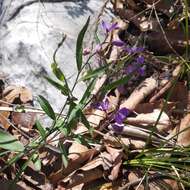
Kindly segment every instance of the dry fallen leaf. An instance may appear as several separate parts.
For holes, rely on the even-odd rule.
[[[8,103],[22,104],[31,103],[33,99],[32,94],[32,92],[28,89],[24,87],[16,86],[10,86],[6,88],[5,89],[3,92],[3,101],[7,102]],[[35,117],[30,117],[32,115],[29,113],[13,113],[13,116],[16,122],[14,123],[17,124],[22,124],[23,123],[26,128],[27,125],[27,127],[32,125],[33,127],[34,123]],[[10,117],[10,112],[5,111],[0,113],[0,122],[5,129],[9,128],[10,124],[8,121],[9,115]],[[1,106],[7,106],[7,104],[3,103],[2,102]],[[29,117],[27,119],[22,119],[24,118],[23,116]],[[18,123],[18,121],[20,122],[22,123]]]
[[[31,112],[23,113],[13,112],[12,115],[12,121],[14,125],[19,125],[26,128],[30,129],[34,126],[36,119],[36,113],[29,113]]]
[[[181,121],[179,128],[179,131],[177,128],[174,130],[178,130],[176,132],[177,135],[178,133],[177,138],[177,144],[183,146],[189,146],[190,144],[190,114],[187,114]]]
[[[92,159],[95,154],[96,156],[97,152],[95,149],[88,149],[87,147],[76,142],[74,142],[69,149],[69,153],[68,157],[69,163],[66,169],[63,165],[58,171],[53,173],[48,176],[50,177],[48,177],[51,182],[51,183],[55,184],[60,180],[64,178],[75,170],[79,168],[80,168],[83,163]]]
[[[103,171],[103,170],[99,168],[95,168],[95,169],[85,171],[79,170],[75,172],[62,181],[61,180],[60,185],[66,188],[66,189],[71,188],[80,184],[83,184],[91,182],[102,177],[103,177],[104,172]]]
[[[140,149],[144,147],[145,147],[146,142],[141,140],[129,138],[130,137],[122,137],[119,139],[116,138],[112,136],[108,133],[109,134],[105,134],[104,137],[104,143],[109,146],[111,146],[117,148],[121,148],[124,144],[127,147],[135,148],[136,149]]]
[[[127,123],[134,125],[141,125],[146,126],[151,125],[151,126],[156,124],[156,121],[157,123],[156,127],[160,132],[165,131],[169,131],[167,130],[171,129],[171,123],[169,118],[167,114],[163,111],[158,122],[157,121],[160,114],[161,112],[162,111],[158,109],[154,109],[152,113],[142,114],[144,113],[139,114],[135,117],[128,117],[127,119]]]

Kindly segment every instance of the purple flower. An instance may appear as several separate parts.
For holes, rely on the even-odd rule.
[[[130,111],[126,108],[122,108],[116,112],[115,117],[114,119],[117,124],[122,124],[128,115],[129,115]]]
[[[130,74],[132,73],[136,70],[136,66],[134,65],[128,65],[124,70],[125,75],[126,74]]]
[[[137,47],[133,46],[135,47],[128,47],[124,48],[124,51],[128,52],[129,54],[133,54],[142,52],[144,49],[143,47]]]
[[[109,101],[106,97],[105,101],[104,99],[103,102],[99,102],[93,105],[93,107],[102,111],[107,111],[109,108]]]
[[[114,45],[120,47],[124,46],[125,44],[126,43],[120,40],[114,40],[113,42],[112,40],[112,45]]]
[[[141,76],[145,76],[145,67],[140,67],[139,69],[138,67],[138,72],[140,75]]]
[[[116,133],[121,133],[123,131],[124,125],[122,124],[123,125],[116,123],[115,123],[111,125],[113,129]]]
[[[111,24],[111,25],[107,23],[104,21],[102,21],[102,27],[107,33],[112,31],[116,29],[119,29],[119,27],[117,23],[115,23]]]
[[[145,60],[143,56],[141,55],[139,56],[138,56],[136,60],[138,64],[143,64]]]

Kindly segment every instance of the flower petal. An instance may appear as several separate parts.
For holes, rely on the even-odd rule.
[[[115,115],[115,119],[114,117],[116,123],[120,124],[123,123],[127,116],[129,115],[130,111],[126,108],[121,108],[120,111],[119,109]]]
[[[110,26],[108,31],[110,32],[116,29],[119,29],[118,23],[112,23],[114,24],[110,24],[112,25]]]
[[[136,60],[138,64],[143,64],[145,60],[144,58],[145,57],[141,55],[139,56],[138,56]]]
[[[113,129],[116,133],[121,133],[123,131],[124,125],[121,125],[117,123],[115,123],[111,125]]]
[[[145,76],[145,67],[141,67],[138,69],[138,73],[141,75],[139,76]]]
[[[102,27],[106,32],[110,32],[109,31],[110,26],[108,25],[109,24],[104,21],[102,21]]]
[[[109,107],[109,99],[108,101],[107,97],[105,101],[101,103],[101,107],[103,111],[107,111]]]
[[[129,65],[125,68],[124,69],[124,73],[126,74],[130,74],[136,70],[136,66],[134,65]]]
[[[124,46],[125,44],[126,43],[120,40],[114,40],[113,42],[112,40],[112,45],[114,45],[120,47]]]

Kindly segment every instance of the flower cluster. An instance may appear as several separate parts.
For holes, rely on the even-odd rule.
[[[139,55],[136,59],[136,61],[135,61],[130,64],[129,64],[125,67],[124,68],[124,73],[126,74],[130,74],[136,72],[141,76],[144,76],[145,74],[145,65],[143,65],[144,61],[145,61],[143,56],[141,55]]]
[[[135,72],[136,73],[141,76],[144,76],[145,72],[145,68],[144,64],[145,60],[143,55],[142,54],[143,50],[144,52],[144,48],[142,47],[138,47],[134,46],[132,47],[126,44],[127,43],[121,40],[113,40],[112,43],[113,46],[116,46],[122,48],[122,50],[128,54],[129,55],[133,55],[136,57],[134,61],[129,64],[125,65],[123,70],[125,74],[131,74]],[[123,123],[130,113],[130,110],[126,108],[120,108],[115,114],[113,120],[114,118],[114,122],[112,125],[112,129],[113,127],[114,131],[119,133],[122,132],[124,125]],[[109,101],[107,98],[100,102],[96,103],[92,105],[94,107],[92,108],[98,109],[102,111],[107,111],[109,108]],[[117,23],[109,24],[104,21],[102,21],[102,27],[106,34],[108,34],[114,30],[117,29],[119,29],[119,27]],[[95,48],[95,52],[98,54],[101,52],[102,44],[97,44]],[[125,91],[124,90],[122,85],[118,87],[121,91]],[[88,49],[85,49],[84,54],[88,54],[89,53]]]
[[[145,61],[143,56],[141,55],[139,55],[134,62],[129,65],[125,68],[124,67],[125,73],[126,74],[130,74],[134,72],[137,72],[140,76],[144,76],[145,74],[145,68],[143,64],[144,62]],[[141,53],[145,50],[144,49],[143,47],[138,47],[134,46],[132,47],[128,46],[125,42],[119,39],[120,40],[113,40],[112,43],[113,46],[121,47],[122,48],[124,52],[128,53],[129,55],[133,55]],[[102,28],[108,33],[114,30],[119,28],[117,24],[118,23],[109,24],[103,21],[102,22]]]

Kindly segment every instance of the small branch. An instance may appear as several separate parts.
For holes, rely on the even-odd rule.
[[[122,131],[118,133],[121,135],[126,135],[131,136],[136,138],[140,138],[145,140],[151,137],[151,140],[156,143],[166,143],[170,145],[174,145],[173,144],[170,140],[168,143],[164,136],[161,135],[157,133],[153,133],[153,135],[151,130],[148,130],[143,128],[137,127],[130,125],[125,125],[122,130]],[[113,131],[115,131],[113,127],[110,125],[109,124],[108,128]]]

